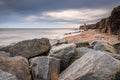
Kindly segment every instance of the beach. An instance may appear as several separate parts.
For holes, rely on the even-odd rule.
[[[112,35],[105,33],[101,33],[95,30],[96,29],[92,29],[90,30],[81,32],[80,34],[72,36],[65,37],[64,39],[68,40],[70,42],[92,42],[96,41],[105,42],[112,44],[119,42],[118,37],[117,35]]]

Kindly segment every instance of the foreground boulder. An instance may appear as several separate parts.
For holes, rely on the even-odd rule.
[[[49,56],[57,58],[61,60],[61,71],[64,70],[67,66],[68,68],[70,58],[72,57],[75,52],[76,45],[73,43],[69,43],[71,44],[64,44],[57,46],[52,47],[52,50],[51,48]]]
[[[22,56],[28,58],[34,57],[40,55],[41,55],[49,51],[50,49],[50,44],[48,39],[46,38],[41,38],[43,39],[39,39],[27,40],[19,42],[16,44],[12,46],[8,46],[1,49],[3,51],[9,52],[11,55],[12,56]]]
[[[97,41],[93,42],[90,44],[90,47],[96,50],[105,51],[113,53],[116,53],[116,51],[114,47],[107,43],[101,42],[95,42]]]
[[[0,80],[18,80],[15,75],[10,74],[10,73],[5,72],[1,70],[0,71]]]
[[[58,76],[60,69],[60,60],[52,57],[42,56],[44,57],[36,57],[29,60],[31,64],[32,68],[32,70],[33,80],[58,80]]]
[[[64,71],[60,74],[59,79],[60,80],[119,80],[120,78],[119,74],[118,74],[120,71],[120,61],[107,54],[103,52],[97,51],[91,51],[93,52],[89,52],[84,55],[84,56],[77,60],[72,64]]]
[[[17,80],[31,80],[31,76],[29,70],[29,66],[28,62],[25,58],[18,56],[16,57],[0,57],[0,70],[4,71],[8,73],[11,73],[9,74],[6,74],[6,76],[7,78],[7,75],[11,75],[10,74],[14,75],[13,77],[16,76]],[[10,79],[12,80],[13,80],[15,79]],[[9,80],[9,79],[5,79],[8,80]]]

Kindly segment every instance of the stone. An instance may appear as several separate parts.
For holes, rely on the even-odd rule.
[[[18,80],[15,75],[10,74],[10,73],[5,72],[1,70],[0,71],[0,80]]]
[[[17,57],[0,57],[0,70],[7,72],[15,76],[16,76],[17,80],[31,80],[31,76],[29,68],[29,64],[27,60],[23,57],[19,56],[15,56]]]
[[[54,39],[52,40],[50,40],[51,46],[57,46],[63,44],[68,44],[68,41],[64,39],[58,39],[60,40],[55,39],[57,40]]]
[[[72,57],[75,52],[76,45],[73,43],[69,43],[71,44],[64,44],[57,46],[52,47],[52,50],[51,48],[49,56],[57,58],[61,60],[61,71],[62,71],[66,68],[68,67],[70,58]]]
[[[117,54],[120,54],[120,43],[117,43],[113,44],[113,45],[116,50]]]
[[[120,71],[120,61],[114,58],[110,55],[100,51],[91,51],[87,53],[79,59],[77,60],[73,63],[64,71],[59,75],[59,79],[57,80],[116,80],[117,77],[117,80],[119,80],[120,78],[120,76],[116,73],[119,73]]]
[[[44,54],[48,52],[49,52],[50,48],[51,47],[48,39],[46,38],[43,38],[39,39],[27,40],[19,42],[12,46],[8,46],[1,49],[0,50],[8,52],[12,55],[10,56],[22,56],[26,58],[30,58]]]
[[[77,42],[75,43],[77,48],[82,47],[89,47],[89,43],[87,42]]]
[[[92,42],[90,45],[90,47],[96,50],[105,51],[113,53],[117,53],[116,52],[115,48],[111,45],[107,43],[103,42]]]
[[[0,56],[6,57],[10,57],[10,53],[8,53],[4,51],[0,51]]]
[[[79,59],[88,52],[91,51],[92,51],[94,50],[86,47],[82,47],[80,48],[76,48],[75,52],[71,59],[70,60],[70,64],[77,60],[78,59]]]
[[[42,56],[40,57],[36,57],[29,60],[32,66],[32,70],[33,80],[58,80],[58,76],[60,69],[60,60],[52,57]]]

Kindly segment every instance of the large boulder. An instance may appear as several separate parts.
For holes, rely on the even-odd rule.
[[[15,76],[16,76],[17,80],[31,80],[31,76],[29,68],[29,64],[27,60],[25,58],[18,56],[14,57],[0,57],[0,70],[7,72]]]
[[[22,56],[26,58],[30,58],[41,55],[49,51],[51,46],[50,45],[49,40],[46,38],[43,38],[39,39],[27,40],[19,42],[16,44],[12,46],[8,46],[1,49],[0,50],[8,52],[12,55],[10,56]]]
[[[113,53],[117,53],[116,52],[115,48],[111,45],[105,42],[95,42],[97,41],[93,42],[90,44],[90,47],[96,50],[105,51]]]
[[[32,70],[33,80],[58,80],[58,76],[60,69],[60,60],[52,57],[42,56],[44,57],[36,57],[29,60],[31,64]]]
[[[0,71],[0,80],[18,80],[15,75],[13,75],[7,72],[5,72],[1,70]]]
[[[52,50],[51,48],[49,56],[57,58],[61,60],[61,71],[68,67],[70,58],[72,57],[75,52],[76,45],[73,43],[69,43],[71,44],[64,44],[57,46],[52,47]]]
[[[64,71],[61,73],[58,80],[116,80],[117,77],[117,80],[119,80],[120,78],[119,74],[118,74],[120,71],[120,61],[114,58],[108,54],[105,53],[100,51],[91,51],[87,53],[84,56],[77,60],[72,64]]]

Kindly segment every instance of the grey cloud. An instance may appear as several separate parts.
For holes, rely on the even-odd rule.
[[[110,8],[117,5],[115,4],[118,4],[119,0],[118,1],[116,0],[1,0],[1,3],[5,3],[4,4],[0,6],[1,7],[0,9],[3,9],[1,8],[8,10],[10,10],[17,13],[22,14],[31,14],[29,13],[33,14],[36,14],[36,12],[49,11],[55,10],[70,9],[86,8]]]

